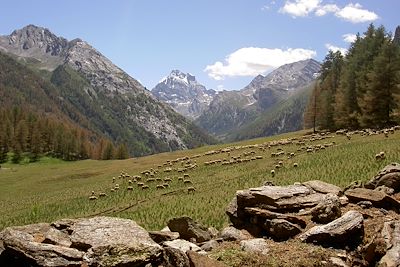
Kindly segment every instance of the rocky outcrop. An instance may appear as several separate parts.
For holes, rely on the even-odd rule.
[[[341,217],[325,225],[317,226],[314,227],[299,236],[299,239],[305,242],[319,244],[325,246],[335,246],[342,247],[346,245],[353,246],[353,247],[359,244],[362,239],[364,233],[363,218],[362,214],[356,211],[349,211]]]
[[[27,264],[42,266],[120,266],[132,265],[136,266],[159,261],[162,256],[162,247],[152,240],[146,230],[139,226],[133,221],[125,219],[106,217],[96,217],[87,219],[65,220],[56,222],[52,224],[39,224],[7,228],[2,232],[1,237],[4,244],[4,250],[1,256],[0,265],[14,264],[20,266]]]
[[[338,196],[332,193],[328,193],[318,205],[311,210],[312,219],[314,222],[321,223],[328,223],[338,218],[342,215],[341,209],[341,205],[340,200]]]
[[[310,187],[303,185],[290,185],[288,186],[264,186],[257,188],[252,188],[248,190],[241,190],[236,193],[236,198],[228,205],[227,213],[231,221],[235,227],[247,229],[252,234],[256,236],[261,236],[265,234],[278,240],[285,240],[300,233],[307,223],[299,216],[295,213],[302,210],[315,207],[325,198],[324,194],[315,191]]]

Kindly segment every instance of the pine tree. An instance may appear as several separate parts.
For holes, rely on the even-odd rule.
[[[368,83],[366,92],[362,100],[360,105],[362,109],[362,116],[361,121],[363,126],[368,127],[380,128],[394,124],[394,120],[391,116],[393,111],[399,106],[394,96],[399,93],[399,89],[398,85],[400,82],[399,74],[400,74],[399,48],[393,41],[389,34],[381,47],[379,55],[375,57],[373,64],[373,68],[367,75],[369,81]]]
[[[112,143],[111,142],[107,142],[102,152],[102,155],[101,159],[104,160],[109,160],[113,159],[114,155],[114,147]]]
[[[115,155],[116,153],[115,158],[121,160],[129,158],[129,155],[127,147],[125,144],[120,144],[117,149]]]
[[[314,133],[315,133],[317,128],[318,122],[320,115],[320,98],[319,100],[320,93],[320,89],[317,82],[315,85],[309,100],[304,116],[304,125],[305,129],[312,128]]]

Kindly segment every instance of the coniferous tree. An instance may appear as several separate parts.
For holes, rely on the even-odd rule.
[[[102,153],[102,158],[100,159],[105,160],[110,160],[114,158],[114,147],[112,143],[111,142],[107,142]]]
[[[125,144],[120,144],[116,150],[115,157],[115,158],[120,160],[129,158],[129,155],[127,147]]]

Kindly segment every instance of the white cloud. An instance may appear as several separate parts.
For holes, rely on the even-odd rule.
[[[329,50],[332,50],[334,52],[340,51],[343,56],[345,56],[346,55],[348,50],[345,48],[340,47],[332,45],[332,44],[327,43],[326,45],[325,43],[325,47]]]
[[[321,0],[295,0],[294,2],[290,1],[286,1],[284,6],[279,10],[282,13],[286,13],[291,15],[294,17],[304,17],[315,10],[320,6]]]
[[[315,15],[318,16],[323,16],[327,14],[328,13],[335,13],[339,11],[340,9],[337,5],[333,4],[326,4],[328,5],[323,5],[319,6],[315,12]]]
[[[356,40],[357,36],[356,34],[345,34],[342,36],[344,41],[348,43],[352,43]]]
[[[302,60],[311,58],[316,56],[316,51],[298,48],[294,49],[290,48],[286,50],[252,47],[245,47],[237,50],[226,57],[225,63],[218,61],[211,65],[206,66],[204,70],[212,78],[216,80],[222,80],[226,77],[241,76],[254,76],[265,73],[265,72],[282,65]]]
[[[304,17],[313,14],[319,17],[324,16],[329,13],[333,13],[337,17],[350,22],[355,23],[371,22],[376,20],[379,18],[377,14],[372,11],[366,10],[368,9],[363,9],[362,5],[358,3],[354,4],[351,3],[342,8],[341,8],[335,4],[322,4],[323,0],[287,0],[284,5],[279,11],[279,12],[288,14],[295,18],[296,17]]]
[[[371,11],[364,9],[362,9],[362,7],[359,3],[353,4],[351,3],[349,4],[339,11],[335,13],[336,16],[350,22],[355,23],[371,22],[376,20],[379,18],[377,14]]]

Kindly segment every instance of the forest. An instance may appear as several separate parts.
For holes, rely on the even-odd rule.
[[[399,124],[400,118],[399,104],[400,100],[400,37],[397,33],[394,38],[386,30],[384,26],[376,27],[372,23],[363,35],[358,34],[356,39],[350,46],[346,55],[337,52],[329,51],[322,64],[321,73],[310,98],[304,118],[305,128],[333,130],[344,128],[348,129],[371,128],[377,129]],[[399,27],[396,32],[400,31]]]

